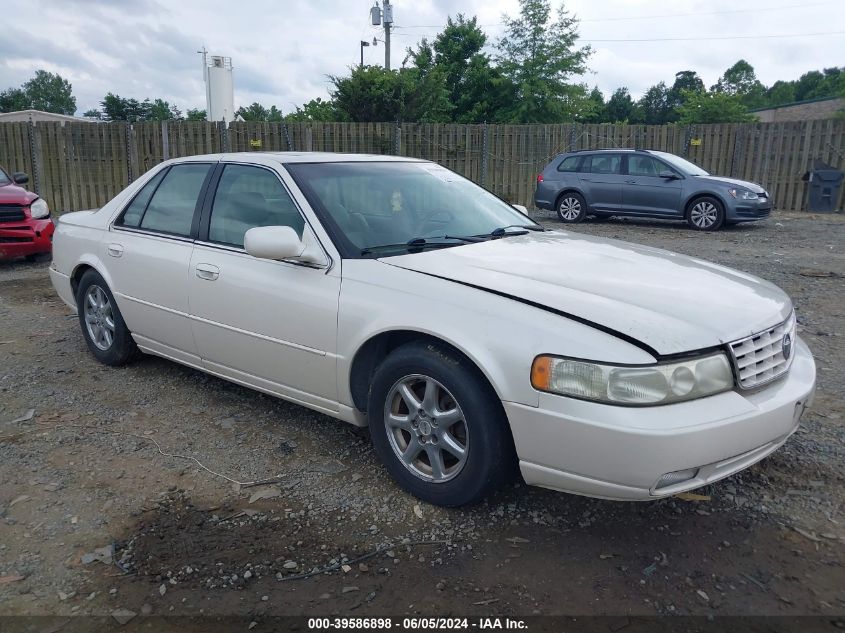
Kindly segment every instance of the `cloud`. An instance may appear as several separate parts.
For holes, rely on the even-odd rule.
[[[196,52],[206,45],[210,53],[230,56],[233,61],[236,106],[258,101],[288,111],[312,98],[329,96],[328,75],[343,75],[360,60],[359,40],[384,39],[381,30],[369,24],[370,0],[328,0],[318,4],[308,0],[251,0],[248,4],[219,0],[5,0],[4,27],[0,33],[0,90],[23,83],[40,67],[60,73],[72,82],[80,112],[97,106],[107,91],[134,98],[162,98],[182,109],[205,106],[200,58]],[[845,21],[845,3],[811,1],[802,7],[779,9],[767,0],[750,0],[742,5],[731,0],[679,0],[670,4],[643,0],[604,0],[599,7],[593,0],[567,0],[567,8],[584,21],[580,27],[582,42],[595,41],[590,73],[581,79],[590,85],[598,85],[607,96],[624,84],[635,97],[660,80],[670,83],[679,69],[696,69],[709,87],[738,58],[748,59],[764,83],[796,78],[808,70],[836,65],[845,59],[845,37],[700,41],[698,37],[832,31]],[[502,14],[517,15],[518,0],[393,0],[395,21],[392,56],[394,66],[401,64],[407,47],[415,45],[422,36],[434,36],[449,15],[477,16],[492,45],[502,33]],[[384,43],[364,48],[365,64],[383,63]],[[594,40],[623,39],[655,39],[651,42],[599,42]],[[655,41],[673,37],[680,41]]]

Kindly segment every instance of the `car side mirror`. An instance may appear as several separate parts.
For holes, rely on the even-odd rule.
[[[528,208],[522,205],[514,204],[511,206],[522,213],[526,215],[528,215]]]
[[[28,183],[29,179],[28,175],[23,172],[15,172],[12,176],[13,182],[16,184],[24,184]]]
[[[674,172],[666,170],[662,171],[658,174],[659,177],[668,180],[675,180],[679,178]]]
[[[322,265],[326,263],[322,252],[310,237],[308,229],[304,229],[303,241],[290,226],[261,226],[247,230],[244,237],[244,247],[247,253],[256,258],[275,260],[294,259],[302,262]]]

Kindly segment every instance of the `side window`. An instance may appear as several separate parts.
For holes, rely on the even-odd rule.
[[[144,229],[189,237],[199,194],[212,165],[201,163],[191,163],[172,166],[149,201],[139,226]]]
[[[596,174],[621,174],[621,155],[607,154],[602,153],[593,155],[584,160],[586,165],[581,171]]]
[[[145,210],[156,188],[168,170],[164,168],[150,180],[136,195],[116,223],[116,225],[137,228],[139,225]]]
[[[649,156],[629,155],[628,162],[628,171],[629,175],[640,176],[658,176],[661,171],[666,171],[670,170],[659,161]]]
[[[227,165],[224,169],[218,185],[211,211],[209,230],[209,241],[243,247],[245,232],[252,228],[262,226],[290,226],[301,238],[304,227],[304,220],[276,174],[266,169],[243,165]]]
[[[558,172],[576,172],[578,167],[580,156],[569,156],[563,160],[557,168]]]

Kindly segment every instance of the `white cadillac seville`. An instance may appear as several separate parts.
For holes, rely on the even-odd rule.
[[[793,433],[815,390],[815,364],[807,347],[796,335],[796,319],[790,299],[778,287],[750,275],[663,250],[543,228],[519,211],[473,183],[434,163],[406,158],[311,153],[246,153],[188,157],[160,164],[97,211],[63,214],[55,235],[50,275],[60,297],[78,312],[82,333],[93,356],[110,366],[125,363],[139,349],[294,402],[357,425],[368,425],[377,454],[401,486],[426,501],[449,506],[474,502],[518,470],[528,484],[608,499],[648,500],[696,488],[746,468],[776,450]]]

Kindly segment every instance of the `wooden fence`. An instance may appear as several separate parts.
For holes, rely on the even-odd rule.
[[[800,179],[816,159],[845,169],[845,119],[832,119],[816,121],[744,124],[642,126],[617,124],[493,125],[364,123],[218,123],[177,121],[157,123],[0,123],[0,164],[10,170],[30,173],[30,187],[44,197],[57,212],[99,207],[150,168],[171,157],[226,151],[315,151],[394,154],[430,159],[466,176],[512,202],[531,206],[536,175],[554,155],[564,151],[605,147],[658,149],[681,155],[713,173],[758,182],[768,189],[778,209],[799,210],[806,208],[806,184]],[[840,192],[838,208],[843,208],[845,192]]]

